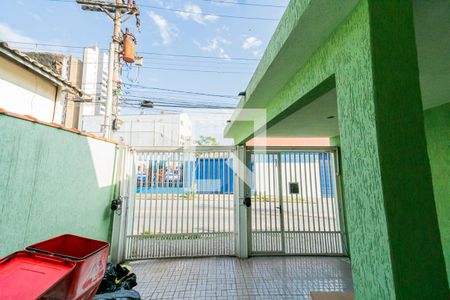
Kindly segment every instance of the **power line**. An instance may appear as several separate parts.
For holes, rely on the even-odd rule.
[[[166,102],[166,103],[159,102],[155,102],[154,101],[153,106],[162,107],[184,108],[188,108],[207,109],[233,109],[236,107],[228,106],[208,105],[192,105],[186,104],[170,103]],[[130,105],[135,105],[140,108],[140,103],[143,102],[138,100],[132,99],[122,98],[121,101],[122,103]]]
[[[171,101],[177,101],[181,102],[184,101],[191,102],[206,103],[210,104],[213,103],[234,104],[238,104],[238,99],[230,98],[196,98],[202,96],[192,95],[194,96],[189,95],[177,94],[167,94],[156,91],[157,92],[148,92],[144,94],[137,93],[133,91],[133,92],[123,94],[123,97],[131,97],[139,99],[146,99],[150,100],[159,97],[163,97],[163,99],[167,99]]]
[[[212,102],[212,101],[207,102],[201,101],[193,101],[189,99],[182,99],[184,100],[170,98],[172,99],[157,97],[150,97],[146,98],[130,96],[125,97],[121,97],[121,101],[124,100],[129,100],[129,101],[133,100],[136,102],[141,103],[144,101],[150,101],[154,103],[159,103],[175,105],[192,106],[199,106],[206,107],[215,106],[213,107],[219,106],[225,108],[233,109],[237,107],[237,103]]]
[[[212,68],[216,71],[218,66],[222,66],[223,62],[213,61],[187,61],[188,64],[179,64],[175,61],[168,58],[154,58],[144,57],[147,67],[155,66],[156,67],[161,66],[188,67],[197,67],[206,68],[205,72]],[[56,50],[47,49],[25,48],[21,47],[21,51],[25,52],[26,54],[31,55],[30,53],[47,53],[59,55],[72,56],[82,55],[77,52],[64,51],[64,52]],[[241,68],[248,68],[246,67],[254,68],[255,66],[242,62],[228,62],[236,65],[226,65],[234,69]],[[82,64],[99,64],[95,61],[90,62],[88,61],[82,60],[82,57],[78,57],[78,58]],[[125,68],[125,70],[130,71],[132,70],[131,66],[130,68]],[[176,62],[174,64],[169,62]],[[232,71],[233,73],[236,71]]]
[[[202,1],[213,3],[232,4],[236,5],[251,6],[260,7],[279,8],[286,8],[286,6],[278,5],[266,4],[248,3],[242,3],[230,1],[220,0],[204,0]]]
[[[212,106],[216,106],[220,105],[222,107],[231,108],[235,108],[237,104],[223,103],[219,103],[210,101],[206,102],[202,101],[192,101],[192,99],[167,98],[161,97],[150,96],[148,97],[143,97],[132,95],[128,95],[126,96],[122,96],[121,99],[131,100],[136,101],[140,103],[145,100],[149,100],[149,101],[167,104],[186,105],[195,105]]]
[[[175,63],[175,64],[164,62],[157,62],[149,60],[149,61],[144,64],[146,66],[137,66],[142,68],[149,67],[157,67],[162,66],[167,67],[165,66],[172,67],[182,67],[189,68],[196,67],[207,68],[204,70],[218,70],[227,71],[227,70],[222,69],[218,69],[218,66],[212,65],[201,65],[197,63],[198,64],[183,64]],[[249,69],[253,67],[251,66],[227,66],[227,68],[232,68],[230,69],[234,71],[229,71],[230,72],[235,72],[234,70],[238,69],[245,70],[251,70]],[[136,68],[130,67],[129,69],[125,67],[126,71],[130,71]],[[243,72],[246,73],[248,72]]]
[[[147,86],[129,83],[124,83],[125,86],[130,86],[142,88],[147,89],[157,90],[164,91],[175,92],[189,94],[200,95],[205,96],[220,97],[227,98],[234,97],[238,97],[233,95],[216,94],[199,92],[187,91],[185,90],[169,89],[159,87]]]
[[[155,103],[154,102],[153,107],[168,107],[173,108],[192,109],[234,109],[234,107],[211,106],[195,105],[187,105],[171,104],[159,103]],[[142,107],[140,103],[131,103],[126,101],[122,102],[122,103],[130,105],[134,105],[138,107]]]
[[[159,10],[163,10],[177,12],[192,14],[196,15],[209,16],[215,16],[225,18],[241,19],[246,20],[268,21],[279,21],[279,19],[268,18],[258,17],[240,16],[232,15],[224,15],[211,13],[201,12],[203,13],[188,11],[184,10],[161,7],[150,5],[141,4],[138,6],[143,7],[150,8]],[[47,0],[50,1],[54,2],[71,3],[75,3],[74,1],[68,0]],[[221,2],[224,3],[226,2]]]
[[[235,57],[231,58],[208,56],[197,55],[179,54],[160,53],[154,52],[143,52],[141,51],[136,53],[140,54],[144,54],[160,56],[175,57],[182,57],[195,58],[214,59],[226,60],[230,61],[234,60],[249,61],[259,61],[259,59],[249,58]]]
[[[191,95],[205,97],[224,98],[230,100],[238,101],[240,97],[235,95],[225,94],[211,93],[195,91],[186,90],[178,89],[172,89],[154,86],[150,86],[139,84],[127,82],[121,82],[124,87],[123,91],[125,92],[127,96],[133,94],[137,97],[151,97],[147,95],[138,95],[133,93],[147,93],[151,91],[154,93],[158,93],[164,95],[168,95],[174,97],[180,97],[176,94],[180,94],[183,96],[187,95]],[[80,85],[83,87],[91,85],[97,85],[101,86],[107,84],[104,82],[84,82]],[[195,100],[212,101],[212,99],[207,99],[192,99]],[[99,93],[94,95],[100,95]]]
[[[229,105],[236,105],[237,103],[237,99],[226,99],[229,100],[233,100],[236,102],[235,103],[227,101],[214,100],[210,99],[201,99],[187,98],[173,97],[165,95],[157,94],[146,95],[142,95],[131,93],[130,94],[126,94],[121,96],[123,98],[134,98],[137,100],[159,100],[172,102],[175,101],[178,103],[194,103],[211,104],[215,104],[219,103]]]
[[[209,64],[213,66],[223,65],[225,63],[232,65],[253,66],[257,64],[258,60],[250,61],[236,61],[233,59],[227,60],[225,59],[221,61],[209,60],[191,59],[187,60],[183,57],[172,57],[168,58],[160,57],[150,57],[144,56],[144,61],[145,63],[148,59],[150,61],[171,62],[194,63]]]
[[[142,67],[140,68],[147,69],[160,70],[169,71],[173,71],[192,72],[208,73],[223,74],[252,74],[252,72],[244,72],[224,71],[207,70],[191,69],[184,69],[180,68],[176,69],[172,68],[168,68],[150,67]]]
[[[187,110],[192,110],[190,109],[184,109],[184,110],[173,108],[175,109],[168,109],[160,108],[154,107],[156,108],[151,109],[151,113],[147,113],[143,115],[158,115],[162,112],[170,114],[178,114],[182,113]],[[210,110],[209,109],[208,114],[225,115],[229,115],[232,113],[231,112],[215,110]],[[125,106],[121,105],[122,108],[131,108],[138,109],[142,110],[147,108],[138,107],[134,106]]]
[[[236,57],[230,58],[210,56],[195,55],[183,54],[172,54],[168,53],[152,52],[138,51],[137,54],[145,54],[158,56],[175,57],[184,57],[195,58],[212,59],[216,59],[230,61],[236,60],[247,61],[259,61],[259,59],[252,58]],[[79,46],[71,45],[55,44],[41,43],[25,42],[13,41],[5,41],[8,43],[12,43],[28,45],[45,46],[66,48],[79,49],[90,48],[88,47]],[[99,50],[108,51],[108,49],[99,47]],[[53,0],[51,1],[57,1]]]
[[[160,7],[149,5],[140,5],[141,7],[145,7],[160,10],[164,10],[183,13],[198,15],[207,16],[215,16],[223,18],[243,19],[248,20],[269,21],[279,21],[279,19],[278,19],[259,17],[238,16],[234,15],[226,15],[211,13],[201,12],[203,13],[176,9],[168,8],[164,7]],[[51,0],[54,1],[61,1],[59,0]]]
[[[157,100],[162,101],[166,103],[185,104],[190,105],[196,103],[194,104],[203,105],[210,105],[217,106],[218,101],[214,101],[205,99],[194,99],[190,98],[186,99],[180,98],[176,98],[164,97],[160,95],[141,95],[131,94],[128,94],[121,96],[121,99],[131,99],[135,101],[139,101],[148,100],[153,101]],[[220,104],[227,105],[231,105],[233,109],[237,103],[223,103],[223,102]],[[228,99],[231,100],[233,99]]]

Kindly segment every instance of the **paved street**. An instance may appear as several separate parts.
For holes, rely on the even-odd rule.
[[[200,194],[192,198],[183,198],[179,196],[166,195],[144,199],[137,197],[135,208],[133,235],[127,238],[127,258],[134,259],[157,257],[178,257],[220,255],[234,255],[234,241],[235,237],[233,201],[231,195]],[[342,236],[334,212],[336,208],[330,199],[317,199],[313,202],[303,201],[284,201],[283,212],[283,220],[279,202],[271,201],[260,201],[253,199],[251,211],[252,223],[252,248],[254,253],[281,252],[288,254],[341,254],[345,252],[342,243]]]
[[[145,233],[150,234],[193,233],[234,232],[234,221],[233,200],[232,196],[212,195],[199,195],[194,199],[184,199],[166,194],[164,197],[147,200],[140,200],[136,197],[135,207],[133,235]],[[319,199],[319,201],[312,202],[304,201],[285,201],[283,207],[285,231],[340,231],[335,217],[337,208],[335,204],[330,201]],[[252,226],[254,231],[281,231],[281,221],[280,206],[278,202],[270,201],[252,201]]]

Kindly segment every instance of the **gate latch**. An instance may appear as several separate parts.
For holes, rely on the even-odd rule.
[[[252,206],[251,205],[251,198],[249,197],[245,197],[243,204],[248,207]]]
[[[111,210],[114,211],[115,211],[121,208],[122,203],[122,199],[118,198],[120,199],[116,199],[112,200],[111,205]]]

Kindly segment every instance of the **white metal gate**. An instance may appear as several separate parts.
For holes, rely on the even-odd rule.
[[[232,148],[227,147],[199,147],[190,149],[156,149],[136,150],[136,193],[128,208],[129,225],[127,229],[125,258],[129,260],[136,259],[167,257],[233,255],[235,251],[234,234]]]
[[[251,168],[252,168],[251,243],[252,254],[290,254],[313,255],[343,255],[347,254],[339,195],[339,183],[336,176],[337,160],[337,154],[336,149],[331,147],[326,149],[284,150],[268,150],[260,151],[249,149],[252,153]]]

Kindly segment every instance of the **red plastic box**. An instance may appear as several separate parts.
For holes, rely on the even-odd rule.
[[[75,266],[74,262],[68,260],[25,251],[19,251],[8,256],[0,260],[0,299],[5,300],[46,299],[64,299],[69,290],[70,286],[69,277]]]
[[[70,260],[75,263],[75,267],[68,277],[70,284],[67,295],[63,298],[69,300],[79,300],[92,299],[95,295],[104,275],[107,263],[109,250],[109,244],[106,242],[95,240],[68,234],[66,234],[51,239],[28,246],[25,250]]]

